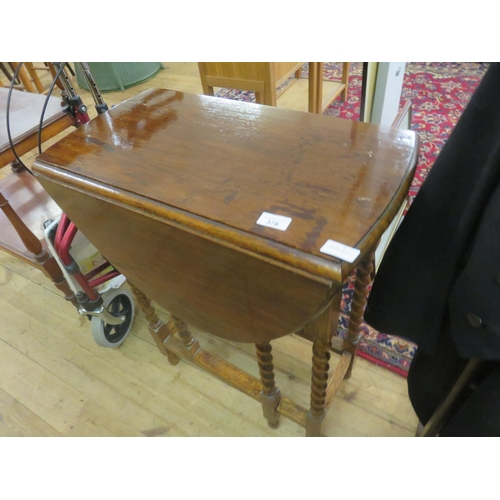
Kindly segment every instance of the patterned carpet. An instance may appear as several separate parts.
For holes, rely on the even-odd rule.
[[[410,202],[414,199],[449,135],[487,69],[487,63],[407,63],[405,73],[401,103],[412,100],[412,129],[419,133],[421,144],[417,169],[410,190]],[[362,329],[362,337],[358,350],[359,355],[369,360],[405,377],[416,348],[415,345],[400,338],[376,331],[363,322]],[[359,120],[362,78],[362,63],[352,63],[351,67],[348,98],[344,104],[338,99],[326,110],[325,114],[347,119]],[[354,285],[354,275],[344,283],[341,314],[340,335],[344,335],[350,310]],[[254,93],[223,89],[217,94],[221,97],[254,102]],[[325,63],[325,78],[331,80],[341,80],[342,63]],[[307,77],[307,66],[304,66],[302,77]]]

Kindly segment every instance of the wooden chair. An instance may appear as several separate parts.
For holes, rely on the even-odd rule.
[[[50,68],[49,63],[46,63],[42,66],[36,66],[31,62],[26,62],[20,69],[14,87],[17,90],[23,90],[34,93],[46,94],[48,90],[48,86],[44,86],[38,73],[39,71],[50,72]],[[6,78],[10,83],[15,70],[19,64],[18,62],[11,62],[7,63],[2,63],[1,68]]]
[[[12,164],[12,171],[0,180],[0,249],[38,268],[53,281],[56,287],[64,293],[66,299],[77,305],[76,300],[54,258],[50,256],[43,235],[43,223],[47,220],[56,218],[62,211],[33,176],[17,162],[7,134],[6,115],[9,89],[3,86],[0,90],[0,168]],[[38,140],[38,131],[40,116],[46,97],[38,92],[38,86],[31,80],[24,80],[26,85],[25,90],[13,90],[10,105],[11,138],[18,157],[22,156],[36,147]],[[70,113],[62,109],[60,98],[50,97],[46,111],[42,134],[42,143],[68,128],[77,125]],[[26,68],[23,80],[30,71]]]
[[[343,71],[342,82],[325,82],[323,78],[323,63],[309,63],[309,79],[301,79],[301,73],[304,62],[198,62],[203,91],[205,95],[214,95],[214,87],[221,87],[255,92],[256,102],[260,104],[289,108],[317,113],[322,113],[339,94],[344,102],[347,96],[349,72],[349,63],[343,63]],[[294,78],[286,86],[281,87],[293,74]],[[304,94],[309,97],[304,100]]]

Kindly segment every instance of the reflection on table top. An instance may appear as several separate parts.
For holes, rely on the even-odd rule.
[[[226,228],[241,231],[323,259],[337,261],[319,250],[329,238],[355,248],[381,218],[413,168],[417,149],[417,138],[414,132],[288,110],[166,90],[151,89],[117,106],[63,139],[38,158],[39,171],[43,176],[43,163],[55,166],[74,178],[85,179],[97,185],[109,186],[207,220],[222,224]],[[263,212],[290,217],[292,221],[285,232],[255,224]]]

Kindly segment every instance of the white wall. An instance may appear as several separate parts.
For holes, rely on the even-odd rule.
[[[406,62],[382,62],[378,64],[377,79],[370,123],[391,126],[397,115],[402,91]]]

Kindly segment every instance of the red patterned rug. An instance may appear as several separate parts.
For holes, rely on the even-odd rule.
[[[487,69],[487,63],[407,63],[405,73],[401,103],[412,100],[412,129],[419,134],[421,143],[417,168],[410,190],[410,202],[414,199],[434,162],[476,88]],[[400,338],[376,331],[363,322],[362,327],[362,337],[358,349],[359,355],[405,377],[416,348],[415,345]],[[362,78],[362,63],[352,63],[351,67],[348,98],[344,104],[338,99],[326,110],[325,114],[352,120],[359,120]],[[340,335],[345,335],[353,295],[354,277],[352,276],[344,283],[341,314]],[[222,97],[247,101],[254,101],[254,93],[223,89],[217,94]],[[325,78],[331,80],[340,80],[342,71],[342,63],[325,63]],[[307,76],[307,66],[304,66],[303,77]]]

